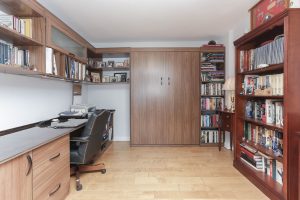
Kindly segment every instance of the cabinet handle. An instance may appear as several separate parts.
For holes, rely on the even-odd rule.
[[[59,153],[53,157],[48,160],[51,161],[52,161],[59,157],[60,157],[60,153]]]
[[[228,115],[226,115],[227,120],[230,116]]]
[[[170,87],[170,77],[168,77],[168,84]]]
[[[61,187],[61,184],[59,184],[55,190],[49,193],[49,197],[50,197],[56,193]]]
[[[163,78],[161,76],[161,87],[163,84]]]
[[[30,155],[27,155],[28,167],[29,165],[26,175],[27,177],[30,173],[32,168],[32,159]]]

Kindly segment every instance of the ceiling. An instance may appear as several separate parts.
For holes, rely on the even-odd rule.
[[[92,44],[101,43],[135,42],[184,41],[202,41],[212,39],[217,39],[227,34],[230,29],[241,19],[245,18],[248,13],[248,9],[255,4],[258,0],[62,0],[37,0]]]

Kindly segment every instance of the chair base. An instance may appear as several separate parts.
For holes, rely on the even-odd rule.
[[[71,168],[71,176],[75,175],[76,177],[76,190],[78,191],[82,190],[83,187],[81,183],[80,182],[80,173],[87,173],[96,172],[100,172],[105,175],[106,171],[104,163],[98,163],[100,164],[88,165],[76,165],[72,167]]]

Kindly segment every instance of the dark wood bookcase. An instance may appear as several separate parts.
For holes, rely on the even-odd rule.
[[[271,19],[267,22],[246,34],[234,42],[236,49],[236,103],[235,134],[234,166],[251,181],[270,198],[275,200],[280,199],[284,199],[295,200],[299,198],[298,181],[299,168],[298,163],[299,158],[297,138],[296,132],[300,131],[300,95],[299,84],[300,66],[299,68],[300,58],[299,54],[300,50],[300,9],[287,9],[287,10]],[[274,64],[264,68],[247,71],[240,71],[240,52],[243,51],[257,48],[272,40],[279,35],[284,35],[284,63]],[[283,112],[284,126],[264,123],[260,121],[247,118],[245,114],[245,108],[247,100],[264,100],[271,99],[282,100],[284,107]],[[242,161],[240,157],[241,154],[240,145],[243,142],[262,153],[283,164],[283,185],[280,184],[270,176],[266,175],[264,172],[258,171],[250,167]],[[270,96],[266,95],[243,95],[243,82],[246,75],[265,75],[278,74],[283,72],[284,95],[274,95]],[[263,127],[272,130],[277,130],[283,132],[283,157],[279,157],[273,153],[273,151],[253,142],[243,140],[245,122]]]
[[[200,146],[207,146],[218,147],[218,140],[212,140],[215,142],[205,141],[210,135],[206,133],[202,134],[202,132],[215,131],[215,137],[218,137],[218,127],[217,123],[211,126],[205,126],[207,127],[202,126],[202,120],[203,116],[213,116],[211,115],[219,116],[218,111],[221,108],[206,109],[202,109],[202,101],[206,99],[212,100],[217,98],[219,101],[223,101],[223,105],[225,103],[224,94],[223,88],[222,88],[225,81],[225,47],[221,46],[209,46],[205,45],[200,48],[200,77],[199,81],[200,89],[200,114],[201,118],[199,123],[201,128],[199,132],[200,136]],[[221,86],[221,94],[215,94],[211,93],[207,94],[203,93],[202,89],[201,89],[203,85],[211,85],[216,86],[217,84]],[[214,58],[216,54],[223,54],[223,60],[218,60]],[[216,76],[216,74],[221,74],[223,75]],[[213,68],[209,68],[210,65]],[[218,121],[216,118],[216,122]],[[218,79],[215,78],[218,77]]]

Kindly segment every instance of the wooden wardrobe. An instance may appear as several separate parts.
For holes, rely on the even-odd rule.
[[[132,51],[131,56],[131,145],[188,145],[199,144],[199,95],[200,91],[199,86],[199,49],[186,49],[136,49]]]

